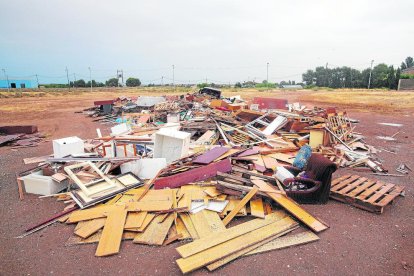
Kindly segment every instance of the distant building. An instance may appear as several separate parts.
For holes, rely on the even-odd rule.
[[[8,79],[10,80],[4,79],[0,79],[0,89],[15,88],[37,88],[37,86],[36,82],[30,81],[32,80],[22,79]]]
[[[398,90],[410,90],[414,91],[414,79],[399,79],[398,86]],[[401,71],[401,74],[404,75],[409,75],[414,76],[414,67],[410,67]]]
[[[294,90],[303,89],[302,85],[280,85],[280,88],[285,89],[289,89]]]
[[[414,67],[410,67],[410,68],[405,69],[401,71],[401,74],[406,75],[414,75]]]

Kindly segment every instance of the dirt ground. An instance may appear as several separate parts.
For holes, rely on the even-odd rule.
[[[333,177],[351,173],[401,185],[406,187],[406,197],[400,197],[379,216],[332,200],[326,205],[305,205],[306,209],[330,225],[330,229],[320,234],[320,240],[314,243],[242,258],[235,261],[216,271],[219,275],[267,275],[271,274],[290,275],[414,275],[414,188],[413,179],[414,171],[405,177],[385,177],[375,176],[368,172],[356,172],[349,169],[339,169]],[[99,258],[93,256],[97,245],[65,246],[65,242],[73,233],[74,225],[56,224],[22,239],[14,238],[23,233],[24,229],[49,217],[63,209],[63,204],[51,198],[39,199],[33,195],[26,195],[25,200],[19,202],[15,174],[34,165],[23,165],[22,158],[40,156],[52,153],[52,146],[50,140],[37,147],[12,150],[7,147],[0,148],[0,275],[44,275],[48,274],[71,275],[121,274],[128,275],[179,275],[180,273],[175,261],[179,256],[175,249],[180,243],[174,243],[165,247],[154,247],[134,244],[130,241],[123,242],[119,254],[111,257]],[[93,100],[100,99],[114,98],[115,94],[105,93],[75,95],[68,97],[24,98],[9,98],[0,100],[0,125],[11,124],[37,124],[41,132],[48,133],[48,140],[75,135],[85,139],[95,137],[95,129],[100,128],[107,134],[109,126],[96,123],[80,114],[74,112],[93,105]],[[370,108],[365,109],[344,103],[349,116],[361,121],[355,130],[364,134],[368,144],[396,152],[396,154],[381,152],[377,154],[383,161],[384,166],[394,173],[397,166],[402,162],[414,169],[414,138],[413,109],[397,109],[398,113]],[[287,98],[291,101],[300,100],[304,93],[276,93],[277,98]],[[391,135],[399,131],[396,142],[375,139],[379,135]],[[402,128],[380,125],[379,122],[396,123],[404,124]],[[193,274],[207,274],[208,270],[200,269]],[[306,99],[306,104],[315,104],[311,97]],[[318,103],[317,106],[333,106],[328,103]],[[341,103],[334,103],[336,107],[341,107]]]

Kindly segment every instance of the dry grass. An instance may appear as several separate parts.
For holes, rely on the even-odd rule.
[[[376,91],[360,90],[356,91],[344,90],[337,90],[335,91],[325,91],[302,94],[297,100],[301,101],[316,103],[332,104],[347,107],[354,109],[382,112],[389,112],[410,111],[414,111],[414,92]]]
[[[414,92],[401,92],[378,90],[323,90],[319,91],[303,90],[296,91],[255,89],[256,88],[240,89],[230,88],[232,89],[223,89],[223,95],[228,97],[238,95],[247,100],[249,100],[256,96],[279,98],[286,99],[290,102],[300,102],[313,105],[334,105],[349,109],[382,112],[404,112],[414,110]],[[94,100],[112,99],[120,96],[159,95],[178,95],[196,91],[196,88],[189,88],[177,87],[175,90],[171,87],[140,87],[136,88],[94,88],[92,94],[89,89],[78,89],[69,91],[66,89],[45,89],[32,91],[14,92],[10,93],[6,92],[0,92],[0,112],[6,115],[10,115],[10,113],[21,113],[33,111],[43,111],[49,109],[59,110],[77,106],[81,109],[92,105]]]

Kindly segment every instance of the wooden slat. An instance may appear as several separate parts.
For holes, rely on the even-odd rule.
[[[264,240],[265,240],[298,225],[291,219],[287,217],[283,219],[268,225],[235,238],[188,257],[189,258],[182,258],[177,260],[177,263],[180,269],[184,274],[195,270],[227,256],[238,251]]]
[[[207,210],[203,210],[194,214],[190,214],[190,217],[199,238],[200,237],[201,238],[207,236],[212,233],[219,231],[225,228],[217,213]]]
[[[256,198],[258,199],[254,199],[250,201],[250,207],[251,215],[255,217],[264,218],[265,216],[263,202],[261,197]]]
[[[181,218],[179,217],[177,217],[175,222],[176,230],[178,235],[181,235],[179,239],[182,240],[190,239],[191,237],[191,236],[184,224]]]
[[[397,186],[394,189],[382,199],[377,204],[381,206],[385,206],[398,196],[399,196],[404,189],[404,188]]]
[[[276,238],[277,240],[277,238],[286,234],[298,228],[299,228],[298,224],[296,227],[292,227],[284,231],[282,231],[276,235],[263,240],[259,242],[245,248],[229,255],[206,266],[210,272],[236,259],[243,256],[249,252],[267,244]]]
[[[147,214],[147,212],[129,212],[127,216],[127,217],[124,229],[133,228],[138,228],[142,225]]]
[[[310,231],[304,231],[306,232],[302,232],[295,234],[289,234],[289,235],[277,238],[245,254],[246,256],[271,251],[290,247],[304,244],[319,240],[319,238],[317,235]]]
[[[372,196],[368,199],[367,198],[367,202],[372,203],[374,203],[386,193],[396,185],[394,184],[389,183],[384,186]]]
[[[254,186],[252,190],[246,195],[232,211],[223,219],[223,223],[225,226],[234,218],[241,208],[243,208],[247,203],[258,191],[259,190],[258,187]]]
[[[356,180],[356,179],[360,178],[360,176],[354,175],[351,176],[351,177],[343,181],[342,181],[333,187],[332,186],[331,191],[337,191],[346,186],[350,183]]]
[[[102,228],[103,228],[105,224],[106,218],[100,218],[96,219],[88,221],[82,221],[78,223],[78,224],[82,223],[83,225],[74,231],[74,235],[75,234],[84,239],[85,239],[92,235]]]
[[[363,177],[349,184],[338,191],[335,192],[342,194],[346,194],[367,180],[367,178]]]
[[[193,224],[189,215],[190,214],[186,214],[180,213],[179,215],[183,222],[192,239],[194,240],[199,238],[198,234]]]
[[[368,188],[373,185],[376,181],[369,180],[367,181],[349,193],[347,195],[351,197],[354,197]]]
[[[320,232],[325,230],[329,227],[323,223],[309,213],[292,200],[284,195],[277,194],[273,193],[267,193],[268,197],[272,198],[275,201],[287,211],[298,219],[306,225],[315,232]],[[261,180],[252,180],[255,184],[259,182],[266,184],[271,188],[271,186]]]
[[[384,185],[384,183],[379,181],[377,181],[377,183],[366,190],[363,193],[356,197],[357,198],[363,200],[364,200],[371,195],[380,188]]]
[[[152,245],[162,245],[174,221],[174,216],[170,213],[167,218],[162,222],[163,216],[157,216],[150,224],[141,235],[137,235],[137,237],[132,241],[135,243],[145,244]]]
[[[238,225],[218,232],[184,245],[177,248],[176,249],[180,255],[184,258],[188,257],[202,251],[229,240],[265,226],[273,223],[282,219],[286,217],[286,214],[283,212],[277,212],[267,215],[265,219],[255,219]]]
[[[108,214],[102,234],[96,251],[95,256],[106,256],[116,254],[119,252],[125,222],[127,214],[127,210],[126,210],[124,205],[115,205],[113,210]]]

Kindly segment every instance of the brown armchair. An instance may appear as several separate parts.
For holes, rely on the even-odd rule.
[[[295,177],[291,178],[285,179],[283,183],[287,195],[299,203],[312,204],[326,204],[328,200],[331,186],[332,173],[336,171],[337,165],[322,155],[313,153],[308,161],[305,173],[306,177],[296,177],[302,170],[292,166],[286,166],[285,168],[289,170]]]

